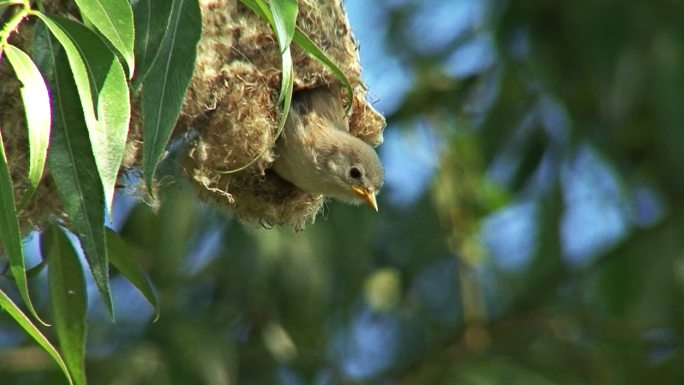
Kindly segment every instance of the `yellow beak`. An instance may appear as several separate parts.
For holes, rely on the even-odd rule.
[[[378,213],[378,208],[375,193],[368,190],[364,188],[356,186],[352,186],[352,191],[360,197],[371,207]]]

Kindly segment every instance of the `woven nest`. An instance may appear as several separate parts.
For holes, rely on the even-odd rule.
[[[269,169],[277,155],[274,150],[279,112],[276,106],[281,77],[281,61],[277,42],[268,24],[237,0],[200,0],[203,32],[198,47],[193,77],[174,131],[174,140],[186,140],[179,155],[181,171],[195,188],[200,199],[231,211],[246,222],[267,225],[280,225],[299,230],[314,219],[322,207],[325,198],[321,195],[304,192],[278,176]],[[353,36],[340,0],[299,0],[299,12],[297,24],[346,74],[354,89],[352,108],[349,117],[350,132],[374,146],[381,144],[384,119],[366,100],[366,89],[362,81],[357,44]],[[295,72],[294,92],[319,87],[340,87],[339,81],[323,65],[293,44],[292,53]],[[137,170],[141,163],[141,120],[134,107],[127,152],[122,169]],[[0,92],[3,135],[8,126],[6,121],[22,121],[24,117],[14,116],[7,119],[5,111],[21,111],[20,101],[15,97],[17,105],[7,106],[7,101]],[[240,172],[229,172],[249,164]],[[60,210],[45,209],[46,214]]]

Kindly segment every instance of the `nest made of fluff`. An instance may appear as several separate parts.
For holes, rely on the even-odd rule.
[[[192,137],[191,141],[182,146],[184,152],[179,154],[182,172],[186,175],[202,200],[211,202],[218,207],[229,209],[246,222],[267,225],[280,225],[299,230],[321,210],[324,196],[304,192],[277,176],[269,169],[276,156],[274,148],[279,112],[276,105],[281,77],[281,59],[276,39],[268,24],[237,0],[200,0],[202,29],[193,76],[174,133],[174,138]],[[350,132],[374,146],[381,143],[385,120],[366,100],[366,89],[362,81],[357,42],[353,38],[341,0],[300,0],[297,24],[346,74],[354,89],[352,108],[349,117]],[[324,66],[292,43],[292,54],[295,72],[294,91],[319,87],[339,86],[339,82]],[[127,150],[122,167],[126,170],[139,170],[142,156],[139,144],[142,138],[140,115],[134,108]],[[17,97],[1,97],[0,104],[3,108],[3,131],[12,131],[11,136],[25,130],[14,126],[23,119],[21,103]],[[31,206],[37,209],[23,221],[25,229],[39,223],[47,214],[61,214],[60,204],[47,199],[35,199]],[[16,136],[22,140],[8,153],[25,154],[25,134]],[[48,191],[47,196],[57,196],[45,179],[39,193]],[[15,156],[13,177],[21,174],[19,157]],[[226,173],[256,160],[253,164],[240,172]],[[68,3],[48,2],[58,8]]]
[[[176,127],[176,135],[190,129],[197,131],[182,162],[182,169],[197,189],[200,198],[230,209],[246,222],[287,226],[299,231],[307,221],[312,221],[323,205],[323,196],[302,191],[279,177],[269,169],[276,156],[273,151],[278,119],[276,104],[281,77],[281,60],[277,43],[269,25],[237,0],[205,0],[201,2],[203,32],[198,47],[196,64],[190,87],[184,101],[182,115]],[[354,87],[353,104],[349,119],[350,132],[373,145],[381,144],[384,118],[373,109],[366,99],[357,47],[340,0],[321,1],[300,0],[297,25],[343,70]],[[339,81],[318,61],[293,44],[292,53],[295,72],[295,91],[335,84]],[[245,165],[257,158],[253,165],[238,173],[225,173]]]

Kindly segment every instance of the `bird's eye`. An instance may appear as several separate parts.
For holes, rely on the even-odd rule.
[[[362,174],[360,170],[356,167],[352,167],[349,171],[349,176],[354,179],[356,179],[360,178]]]

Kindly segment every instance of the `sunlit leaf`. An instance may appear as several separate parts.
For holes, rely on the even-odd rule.
[[[279,93],[278,104],[282,104],[281,115],[275,138],[279,137],[282,132],[290,108],[294,82],[294,73],[290,47],[289,44],[292,38],[294,31],[297,12],[297,5],[289,1],[281,1],[273,3],[269,3],[272,9],[262,0],[242,0],[242,2],[255,12],[255,13],[268,21],[271,25],[278,39],[281,50],[281,69],[282,73],[281,88]],[[237,168],[225,171],[224,173],[234,173],[245,169],[250,166],[260,158],[268,150],[264,150],[263,152],[249,162]]]
[[[276,34],[281,52],[285,52],[286,48],[288,48],[293,38],[295,32],[298,9],[297,1],[291,0],[273,0],[268,3],[272,16],[272,26]]]
[[[33,306],[29,295],[25,267],[24,255],[22,249],[21,238],[13,192],[13,187],[4,148],[4,143],[0,133],[0,242],[4,247],[4,252],[9,262],[12,275],[17,285],[20,295],[34,317],[41,322],[44,323],[38,316]]]
[[[69,384],[74,384],[65,363],[59,353],[51,343],[20,309],[12,301],[1,289],[0,291],[0,308],[4,309],[19,325],[28,334],[53,358],[68,380]]]
[[[105,245],[104,224],[105,207],[103,190],[97,171],[80,105],[78,101],[78,93],[67,64],[60,55],[52,65],[55,70],[51,81],[53,92],[53,105],[54,117],[51,144],[48,155],[48,165],[65,211],[69,216],[72,226],[80,241],[97,286],[108,310],[113,317],[113,309],[109,285],[108,262]],[[55,51],[52,46],[53,56]]]
[[[299,28],[295,26],[295,28],[292,40],[306,52],[321,62],[341,82],[346,91],[346,97],[347,101],[345,110],[348,114],[352,108],[353,93],[353,89],[349,80],[342,70]],[[242,0],[240,1],[258,15],[265,19],[273,26],[275,22],[272,14],[261,0]]]
[[[152,66],[157,56],[168,27],[170,14],[173,3],[167,0],[139,0],[134,10],[135,18],[135,34],[136,72],[133,82],[133,89],[137,89],[144,79]]]
[[[280,94],[283,95],[283,105],[275,137],[279,137],[284,128],[291,105],[293,90],[293,76],[284,77],[285,83],[282,84],[283,89]],[[247,168],[257,161],[269,149],[265,149],[262,153],[255,157],[247,163],[239,167],[224,171],[224,173],[233,173],[241,171]],[[283,57],[284,67],[292,68],[292,61],[289,47]]]
[[[96,34],[81,24],[65,18],[36,13],[65,49],[77,88],[89,134],[93,152],[104,190],[107,207],[111,207],[117,176],[124,152],[130,117],[130,107],[129,92],[122,66],[116,57]]]
[[[196,48],[201,32],[201,21],[200,12],[197,0],[174,0],[168,29],[156,59],[146,77],[142,92],[143,132],[144,147],[143,152],[143,168],[147,184],[150,191],[155,172],[168,143],[173,128],[181,109],[183,99],[193,73],[196,54]]]
[[[134,48],[134,36],[133,13],[129,0],[75,0],[84,18],[87,18],[97,29],[119,52],[123,57],[127,64],[128,68],[129,77],[133,76],[135,67]]]
[[[272,25],[273,23],[271,14],[268,10],[268,8],[264,2],[262,1],[258,3],[257,0],[242,0],[240,1],[258,15],[265,19]]]
[[[282,75],[281,88],[278,101],[279,104],[284,101],[288,88],[292,92],[292,85],[294,82],[294,77],[290,46],[295,29],[298,10],[297,1],[285,0],[276,0],[268,2],[272,17],[272,26],[278,39],[281,56]],[[289,112],[289,108],[283,111],[283,115],[287,116]]]
[[[16,47],[9,45],[5,47],[6,55],[16,74],[18,79],[22,84],[21,93],[26,114],[29,142],[29,167],[28,178],[30,186],[23,196],[20,207],[24,206],[29,201],[36,189],[42,176],[47,154],[49,140],[51,120],[50,102],[47,87],[41,73],[28,55]]]
[[[280,135],[284,127],[290,108],[293,90],[294,82],[293,66],[290,48],[287,47],[282,56],[283,78],[281,86],[280,96],[283,100],[283,107],[276,136],[276,138]]]
[[[84,276],[77,252],[73,247],[70,241],[58,227],[53,225],[44,232],[41,241],[41,253],[49,262],[48,276],[54,322],[63,357],[75,383],[79,385],[86,383],[84,366],[85,354],[87,296]]]
[[[281,54],[281,62],[282,78],[278,101],[279,104],[284,101],[289,84],[294,82],[294,77],[292,64],[291,53],[289,47],[291,41],[296,27],[296,21],[298,10],[296,2],[287,1],[281,0],[267,3],[262,0],[242,0],[243,3],[264,19],[269,22],[278,41]],[[289,112],[289,107],[283,111],[285,117]]]
[[[89,67],[82,56],[81,51],[67,31],[62,28],[62,23],[70,24],[76,22],[56,16],[48,16],[36,11],[35,15],[41,19],[63,47],[66,53],[78,90],[78,94],[82,104],[83,112],[86,122],[94,127],[97,125],[97,117],[95,111],[96,90],[92,90],[91,78]]]
[[[106,229],[107,245],[109,259],[112,265],[132,283],[143,295],[155,309],[155,322],[159,316],[159,308],[158,299],[154,289],[151,283],[143,270],[137,260],[133,257],[123,239],[115,232],[110,229]]]

